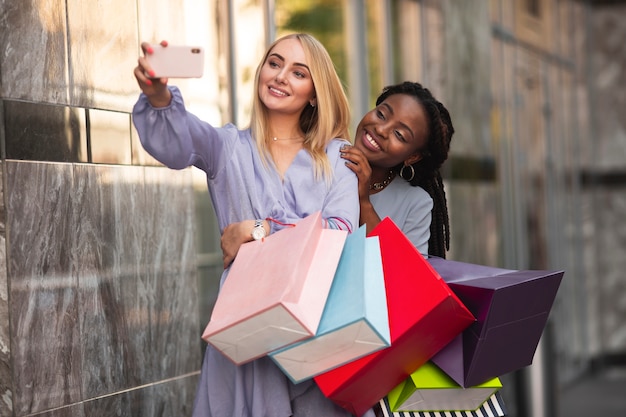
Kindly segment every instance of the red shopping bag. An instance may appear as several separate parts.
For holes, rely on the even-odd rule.
[[[320,212],[316,212],[297,223],[294,227],[283,229],[262,240],[249,242],[242,245],[221,288],[209,322],[202,336],[204,340],[212,345],[235,363],[241,364],[265,355],[274,350],[313,336],[317,330],[347,235],[347,231],[324,229]]]
[[[391,338],[391,346],[319,375],[314,378],[323,393],[337,404],[359,417],[364,413],[466,328],[475,320],[472,315],[391,219],[386,217],[369,235],[379,237],[386,290]]]

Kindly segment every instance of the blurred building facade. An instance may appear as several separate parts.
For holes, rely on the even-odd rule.
[[[0,416],[190,416],[203,348],[199,337],[215,300],[221,265],[219,238],[202,175],[194,169],[175,171],[162,167],[141,149],[129,115],[139,92],[132,74],[142,41],[199,44],[206,49],[205,77],[197,80],[172,80],[183,92],[188,107],[199,116],[218,125],[231,121],[245,128],[250,109],[254,71],[268,42],[289,31],[307,31],[319,38],[330,51],[351,100],[354,123],[370,108],[381,87],[404,80],[420,81],[451,110],[456,132],[444,174],[451,215],[452,243],[449,259],[515,269],[563,269],[567,271],[533,366],[502,378],[510,416],[559,416],[558,391],[598,366],[624,361],[626,351],[626,201],[626,45],[626,1],[525,0],[342,0],[153,0],[84,2],[77,0],[0,1],[0,139],[2,155],[0,215]]]

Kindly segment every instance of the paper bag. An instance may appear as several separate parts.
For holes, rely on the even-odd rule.
[[[210,320],[201,338],[212,345],[235,363],[240,364],[250,361],[289,344],[311,337],[316,333],[347,234],[340,230],[323,229],[321,213],[317,212],[303,219],[293,227],[283,229],[259,241],[248,242],[242,245],[219,292]]]
[[[429,262],[474,315],[478,319],[452,342],[432,358],[433,362],[463,387],[469,387],[530,365],[546,323],[564,272],[560,271],[534,270],[509,270],[435,258],[430,258]]]
[[[322,392],[337,404],[356,415],[360,416],[435,354],[475,320],[472,315],[391,219],[387,217],[373,229],[369,236],[379,236],[384,271],[391,338],[391,346],[319,375],[314,378]]]
[[[409,411],[397,412],[391,411],[387,397],[381,399],[379,403],[381,408],[383,417],[502,417],[507,415],[507,410],[500,392],[496,392],[476,410],[459,410],[451,412],[425,411]]]
[[[482,384],[467,388],[461,387],[433,363],[429,361],[414,372],[404,381],[396,387],[387,395],[391,411],[472,411],[477,409],[498,390],[502,387],[499,378],[494,378]]]
[[[315,337],[288,346],[269,355],[295,384],[328,370],[388,346],[390,342],[390,338],[386,296],[379,241],[378,237],[366,237],[365,225],[347,237],[325,308]]]

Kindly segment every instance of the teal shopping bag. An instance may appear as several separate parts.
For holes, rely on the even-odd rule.
[[[366,237],[365,225],[347,237],[316,335],[312,338],[291,345],[273,352],[269,355],[293,382],[297,383],[371,353],[390,346],[390,335],[386,295],[380,248],[378,237]]]

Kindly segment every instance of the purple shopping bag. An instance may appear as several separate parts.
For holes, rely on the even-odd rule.
[[[437,365],[461,386],[468,387],[480,384],[488,380],[522,368],[531,364],[565,271],[533,270],[510,270],[447,260],[439,258],[430,258],[429,263],[437,271],[477,320],[432,358],[432,362]]]

